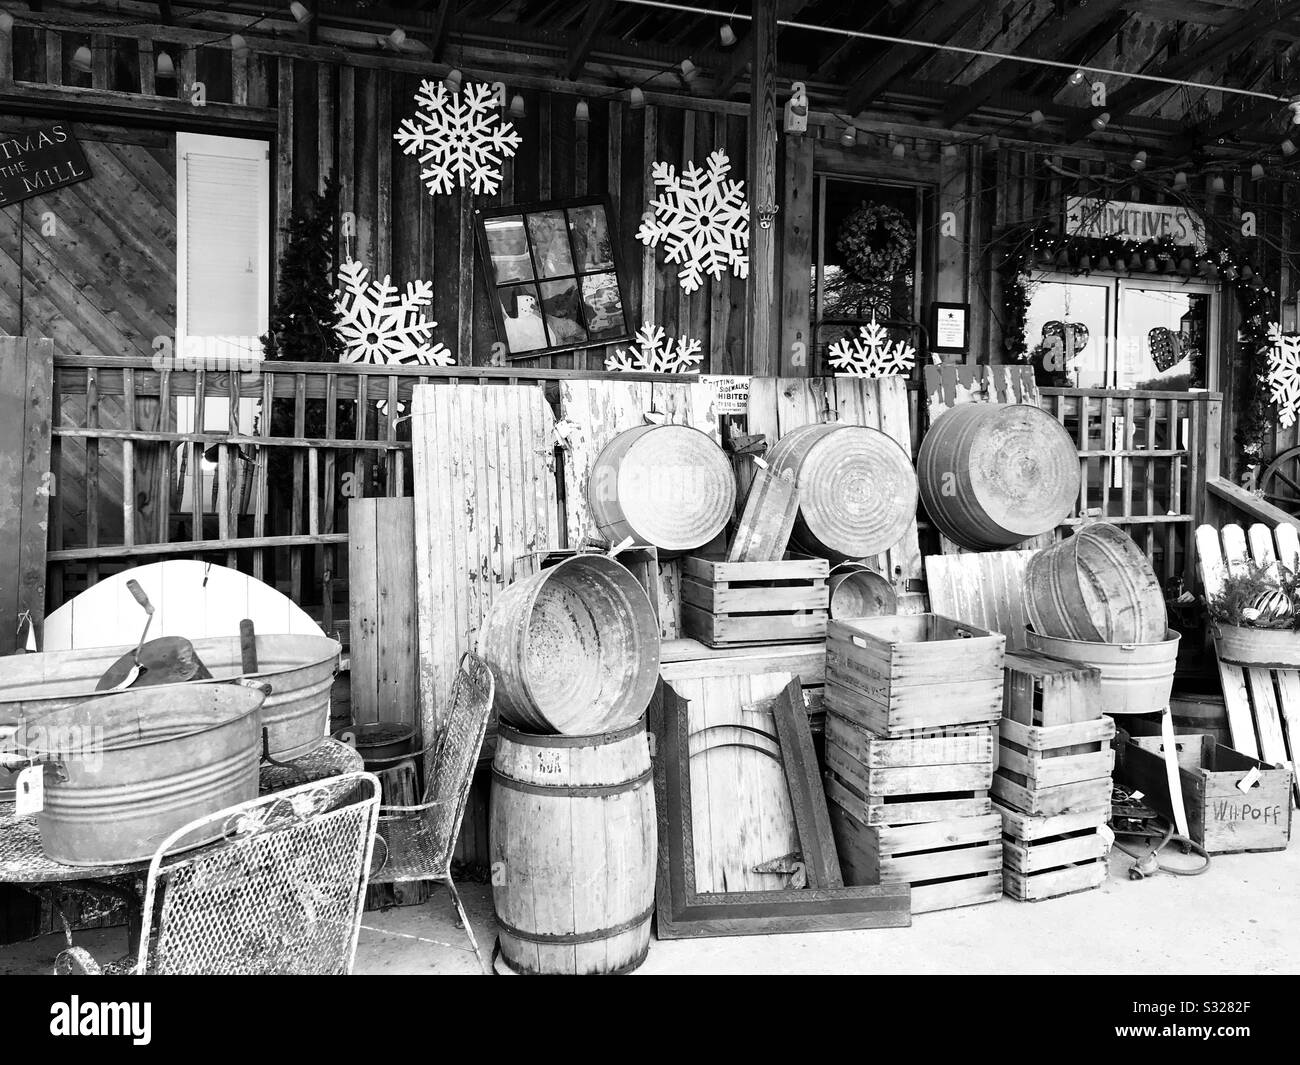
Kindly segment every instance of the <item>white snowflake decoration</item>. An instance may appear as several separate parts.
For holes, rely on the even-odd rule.
[[[653,182],[664,191],[660,197],[652,200],[638,231],[638,240],[650,247],[665,243],[668,262],[684,264],[678,275],[681,287],[690,294],[700,287],[704,272],[719,281],[729,267],[740,279],[748,276],[749,207],[743,193],[743,182],[727,180],[731,165],[725,152],[718,150],[709,155],[706,170],[688,162],[679,178],[671,164],[656,161],[652,169]]]
[[[405,118],[394,137],[402,146],[405,154],[418,156],[423,167],[421,175],[430,194],[449,193],[459,185],[469,184],[475,194],[495,193],[499,189],[502,176],[500,168],[505,158],[513,157],[522,140],[511,124],[496,113],[497,95],[490,86],[466,82],[459,92],[450,92],[444,83],[424,80],[414,98],[418,106],[415,119]]]
[[[1268,333],[1270,344],[1268,355],[1268,380],[1273,400],[1278,408],[1281,426],[1288,428],[1294,424],[1300,411],[1300,335],[1282,334],[1278,323],[1270,323]]]
[[[637,333],[635,338],[638,350],[618,349],[606,359],[606,369],[612,371],[658,372],[667,373],[690,373],[699,371],[699,364],[703,358],[701,342],[683,335],[677,338],[666,338],[666,332],[662,327],[645,324]]]
[[[859,329],[859,337],[841,339],[829,348],[829,362],[837,370],[851,376],[875,378],[910,374],[915,362],[915,348],[903,341],[891,341],[885,329],[874,318]]]
[[[382,282],[370,280],[368,267],[353,259],[349,259],[338,268],[343,291],[336,293],[336,308],[342,317],[336,328],[347,348],[341,360],[347,363],[451,365],[455,361],[450,351],[440,343],[429,343],[436,323],[425,318],[422,309],[433,301],[432,283],[421,280],[408,283],[403,296],[386,275]]]

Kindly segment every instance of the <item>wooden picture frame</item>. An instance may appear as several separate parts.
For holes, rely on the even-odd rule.
[[[635,331],[615,224],[616,217],[607,197],[596,195],[475,210],[475,226],[479,255],[498,341],[505,346],[507,359],[514,360],[568,353],[630,342]],[[594,325],[602,311],[586,298],[597,291],[616,300],[615,313],[621,316],[621,326],[596,333]],[[586,218],[608,242],[608,253],[598,265],[590,258],[594,243],[584,239],[574,220]],[[566,300],[568,295],[555,290],[572,281],[574,302],[568,315],[547,313],[548,300]],[[530,300],[536,305],[536,316],[526,316],[523,309]],[[517,314],[507,316],[505,301],[513,301]],[[512,241],[506,230],[517,230]]]
[[[906,884],[848,887],[815,886],[815,880],[826,876],[827,861],[835,861],[832,840],[829,859],[823,842],[830,837],[818,828],[810,839],[800,836],[806,860],[810,851],[816,856],[806,863],[814,887],[743,892],[697,892],[695,880],[687,704],[670,685],[661,680],[649,710],[649,724],[655,740],[654,777],[658,820],[657,935],[659,939],[847,930],[911,926],[910,887]],[[814,761],[808,766],[805,751],[794,758],[784,755],[787,774],[803,778],[799,797],[792,795],[796,811],[804,804],[806,814],[818,795],[824,813],[826,803]],[[774,709],[783,734],[801,714],[805,732],[808,726],[797,679],[783,690]]]
[[[968,354],[970,343],[970,304],[936,301],[932,303],[930,322],[930,352],[938,354]],[[958,330],[960,334],[960,341],[955,341],[950,335]]]

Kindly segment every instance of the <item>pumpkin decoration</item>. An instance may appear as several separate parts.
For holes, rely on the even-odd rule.
[[[1262,592],[1254,597],[1242,611],[1243,617],[1256,623],[1270,624],[1289,619],[1295,611],[1292,599],[1282,589],[1278,588]]]

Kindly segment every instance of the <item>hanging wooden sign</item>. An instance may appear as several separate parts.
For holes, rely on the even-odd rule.
[[[1094,237],[1110,236],[1136,242],[1144,242],[1169,238],[1176,244],[1194,246],[1198,252],[1205,250],[1205,225],[1199,215],[1178,204],[1152,204],[1070,196],[1065,201],[1065,230],[1067,234]]]
[[[90,178],[91,172],[84,155],[68,124],[58,123],[7,135],[0,135],[0,208]]]

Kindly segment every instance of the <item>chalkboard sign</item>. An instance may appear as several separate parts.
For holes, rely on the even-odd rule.
[[[0,134],[0,208],[89,178],[91,174],[84,155],[68,124],[59,123],[11,134]]]

